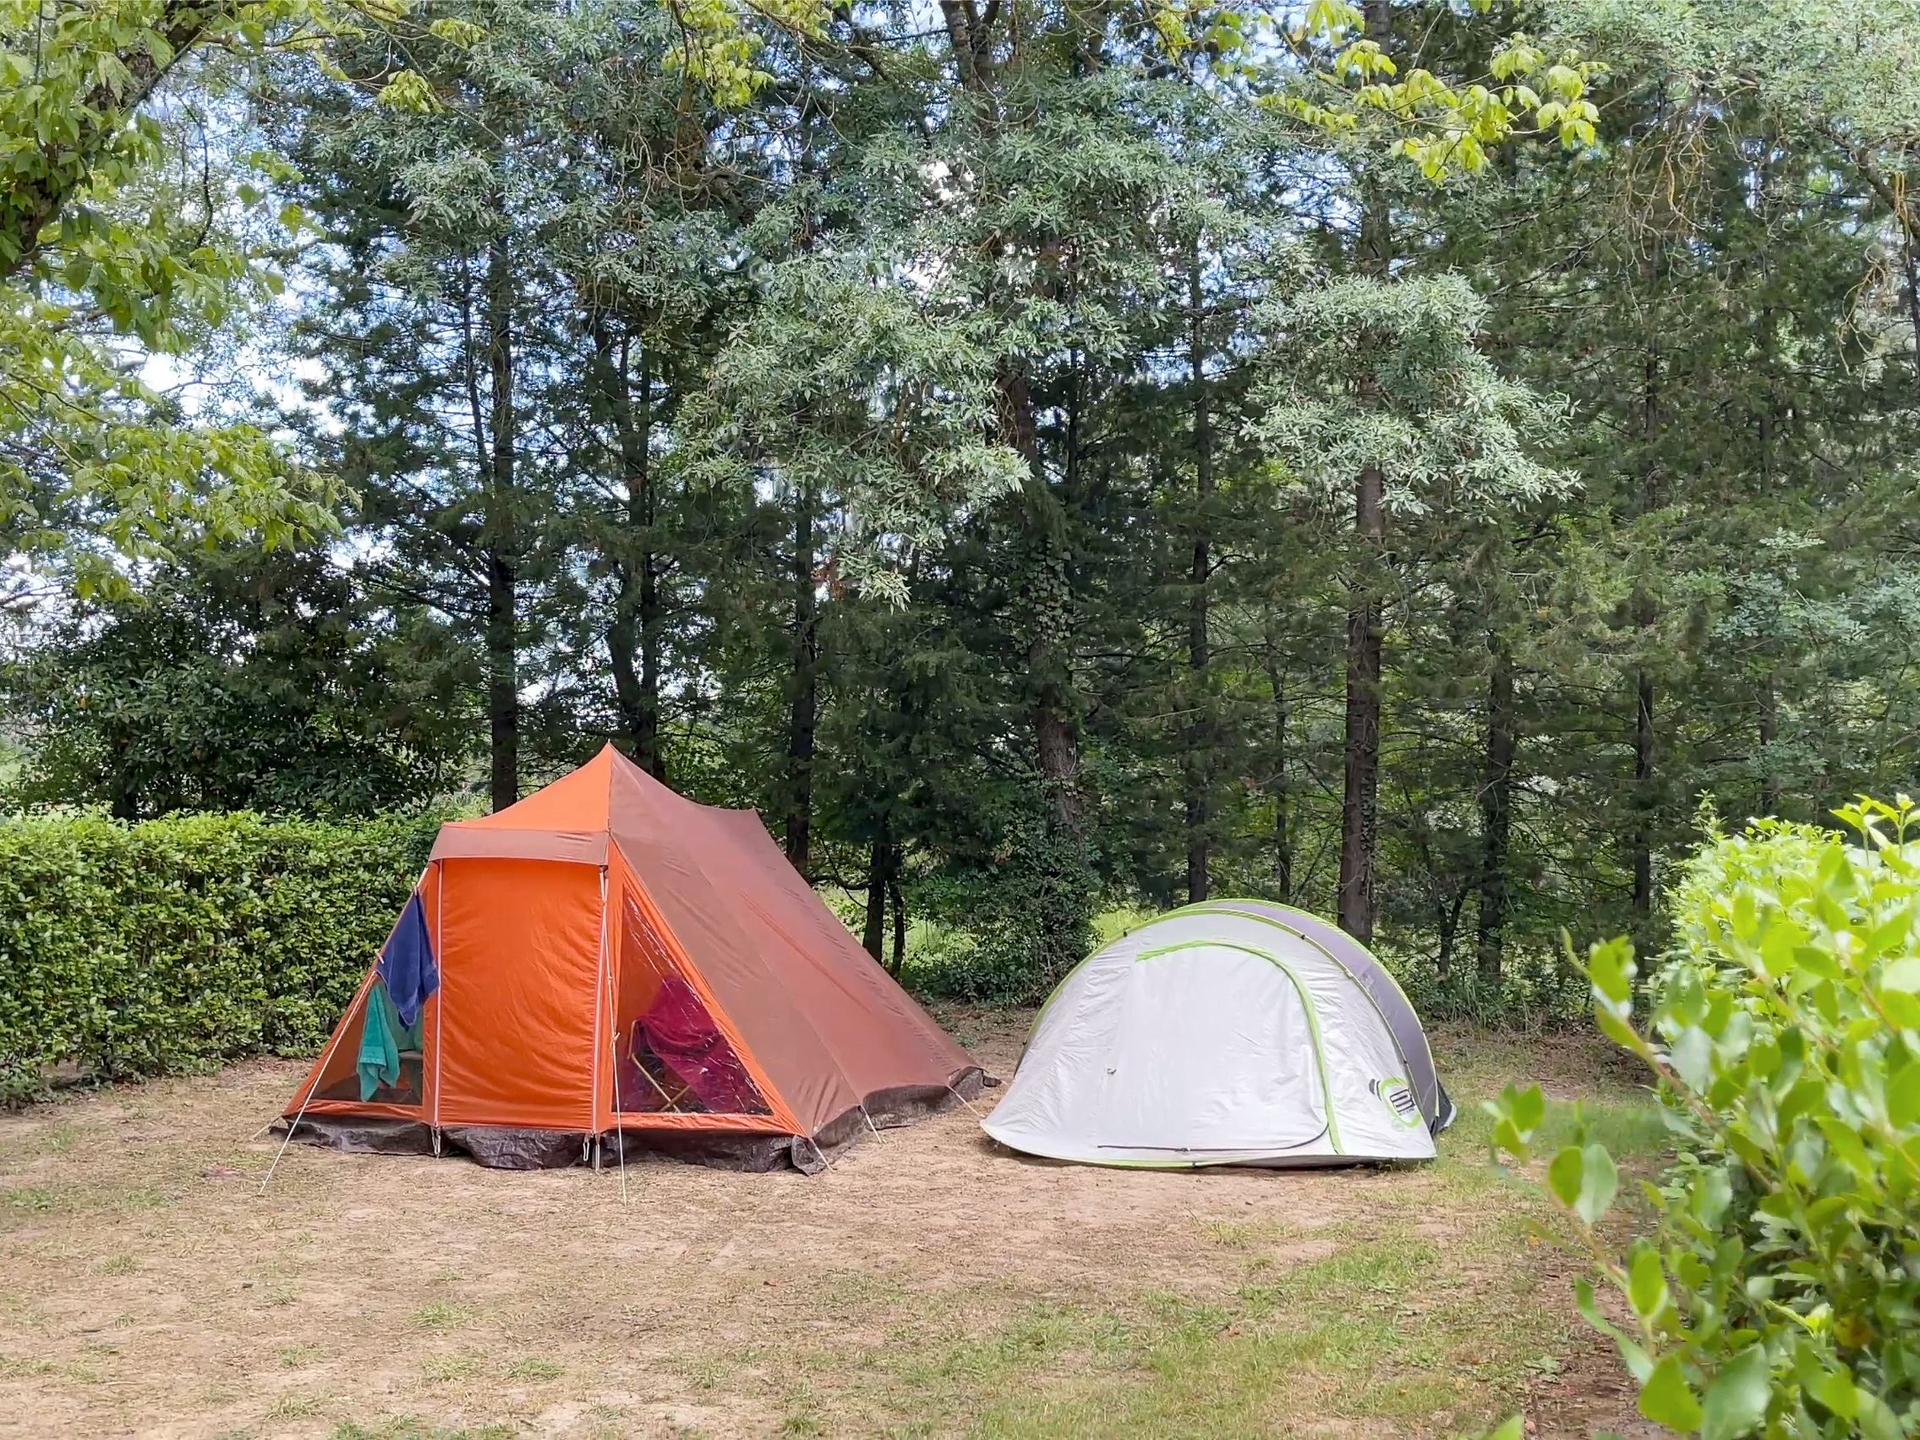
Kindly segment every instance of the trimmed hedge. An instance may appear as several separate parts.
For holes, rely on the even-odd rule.
[[[440,816],[341,824],[269,819],[248,813],[182,815],[128,826],[93,813],[17,817],[0,820],[0,1100],[18,1101],[42,1091],[50,1067],[75,1062],[85,1074],[110,1079],[204,1069],[248,1055],[305,1055],[319,1049],[373,959],[425,863]]]

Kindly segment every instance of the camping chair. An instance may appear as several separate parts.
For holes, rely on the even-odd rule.
[[[718,1030],[693,988],[677,976],[668,978],[646,1013],[635,1024],[636,1035],[644,1036],[646,1048],[681,1087],[671,1103],[676,1107],[690,1090],[709,1113],[737,1113],[758,1108],[753,1088],[725,1036]]]

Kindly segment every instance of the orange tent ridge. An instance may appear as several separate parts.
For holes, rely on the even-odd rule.
[[[282,1116],[282,1127],[303,1138],[357,1150],[464,1151],[488,1166],[531,1168],[650,1152],[756,1171],[789,1164],[812,1173],[873,1127],[904,1124],[971,1099],[985,1082],[981,1069],[874,961],[785,859],[754,813],[699,805],[655,780],[609,745],[586,765],[501,812],[442,826],[417,892],[436,981],[409,1026],[376,965]]]

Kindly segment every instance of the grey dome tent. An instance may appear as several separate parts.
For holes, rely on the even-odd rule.
[[[1436,1136],[1455,1118],[1418,1017],[1391,975],[1358,942],[1316,916],[1269,902],[1225,899],[1170,912],[1094,952],[1059,984],[1039,1014],[1015,1075],[982,1127],[997,1141],[1029,1154],[1084,1163],[1173,1168],[1219,1165],[1293,1166],[1433,1158]]]

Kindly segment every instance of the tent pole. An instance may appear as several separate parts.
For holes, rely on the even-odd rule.
[[[609,1078],[613,1101],[612,1107],[619,1146],[618,1162],[623,1206],[628,1202],[624,1158],[624,1130],[619,1106],[618,1019],[610,957],[608,900],[609,896],[609,866],[603,863],[600,869],[601,911],[599,933],[599,979],[596,989],[596,1032],[605,1024],[608,1041]],[[598,1086],[598,1045],[594,1049],[593,1120],[597,1122]],[[603,1145],[595,1134],[594,1168],[597,1173],[601,1167]]]
[[[601,911],[599,919],[594,1028],[591,1052],[592,1068],[590,1083],[588,1133],[597,1136],[597,1129],[600,1069],[599,1044],[603,1026],[608,952],[607,934],[608,865],[603,861],[598,870]],[[598,1148],[596,1143],[593,1167],[598,1170]]]
[[[618,1160],[620,1179],[621,1202],[624,1208],[628,1204],[623,1118],[618,1089],[620,1072],[618,1063],[619,1023],[615,985],[610,962],[605,899],[603,895],[602,937],[603,969],[608,1015],[612,1018],[608,1028],[610,1089],[612,1093],[616,1134],[619,1147]]]
[[[282,1142],[257,1193],[263,1195],[274,1174],[278,1165],[304,1116],[329,1062],[356,1011],[363,1009],[371,987],[363,983],[356,1005],[352,1007],[337,1027],[322,1057],[293,1122],[289,1125]]]
[[[436,903],[435,932],[432,938],[439,981],[435,1003],[433,1091],[431,1126],[432,1150],[436,1158],[442,1154],[442,1138],[440,1122],[444,1000],[447,984],[447,974],[444,938],[444,898],[445,882],[444,861],[435,861],[430,864],[436,875]]]

